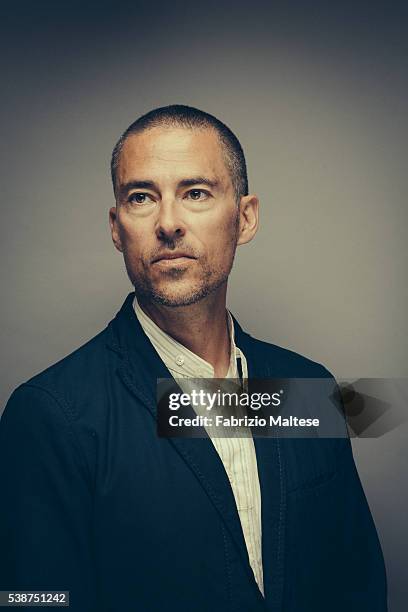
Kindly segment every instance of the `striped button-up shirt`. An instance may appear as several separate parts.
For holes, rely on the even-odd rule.
[[[211,430],[207,431],[226,471],[235,500],[249,557],[250,564],[260,591],[264,594],[263,581],[261,519],[261,498],[256,455],[252,436],[247,433],[246,437],[242,437],[242,429],[240,437],[217,437],[211,436]],[[167,368],[175,379],[202,378],[214,378],[214,370],[213,366],[178,342],[156,325],[148,315],[142,310],[135,296],[134,303],[134,309],[141,326]],[[247,365],[245,355],[235,344],[233,319],[227,310],[230,337],[231,341],[230,363],[226,378],[239,378],[237,359],[240,359],[243,378],[247,378]]]

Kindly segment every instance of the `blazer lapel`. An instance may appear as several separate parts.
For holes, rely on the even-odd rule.
[[[119,377],[132,393],[149,411],[153,419],[157,422],[156,388],[157,378],[173,378],[144,332],[136,316],[132,305],[134,294],[129,294],[121,310],[111,324],[111,335],[110,348],[121,354],[121,364],[118,370]],[[204,438],[167,438],[169,442],[194,473],[233,539],[243,564],[260,600],[263,601],[250,566],[246,545],[233,493],[223,465],[208,435],[203,429]]]

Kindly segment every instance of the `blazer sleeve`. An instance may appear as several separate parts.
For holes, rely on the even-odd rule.
[[[92,494],[89,473],[71,424],[59,402],[45,389],[25,384],[18,388],[10,398],[0,422],[0,590],[70,591],[70,612],[91,611],[97,610],[94,568],[91,541]]]

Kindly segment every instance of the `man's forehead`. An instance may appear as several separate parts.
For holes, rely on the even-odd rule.
[[[215,130],[211,128],[204,129],[177,127],[161,127],[147,129],[129,136],[124,143],[120,157],[118,170],[121,181],[135,172],[169,173],[183,171],[187,171],[201,174],[210,173],[221,180],[229,174],[226,167],[223,147]]]

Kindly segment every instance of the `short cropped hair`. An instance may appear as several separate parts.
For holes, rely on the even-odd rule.
[[[129,136],[157,126],[196,128],[200,129],[211,128],[216,131],[223,147],[226,164],[230,174],[237,201],[244,195],[248,195],[248,183],[246,163],[244,153],[238,138],[227,126],[214,116],[196,108],[177,104],[154,109],[140,117],[127,128],[114,147],[111,160],[111,173],[113,188],[116,194],[116,180],[117,170],[124,143]]]

